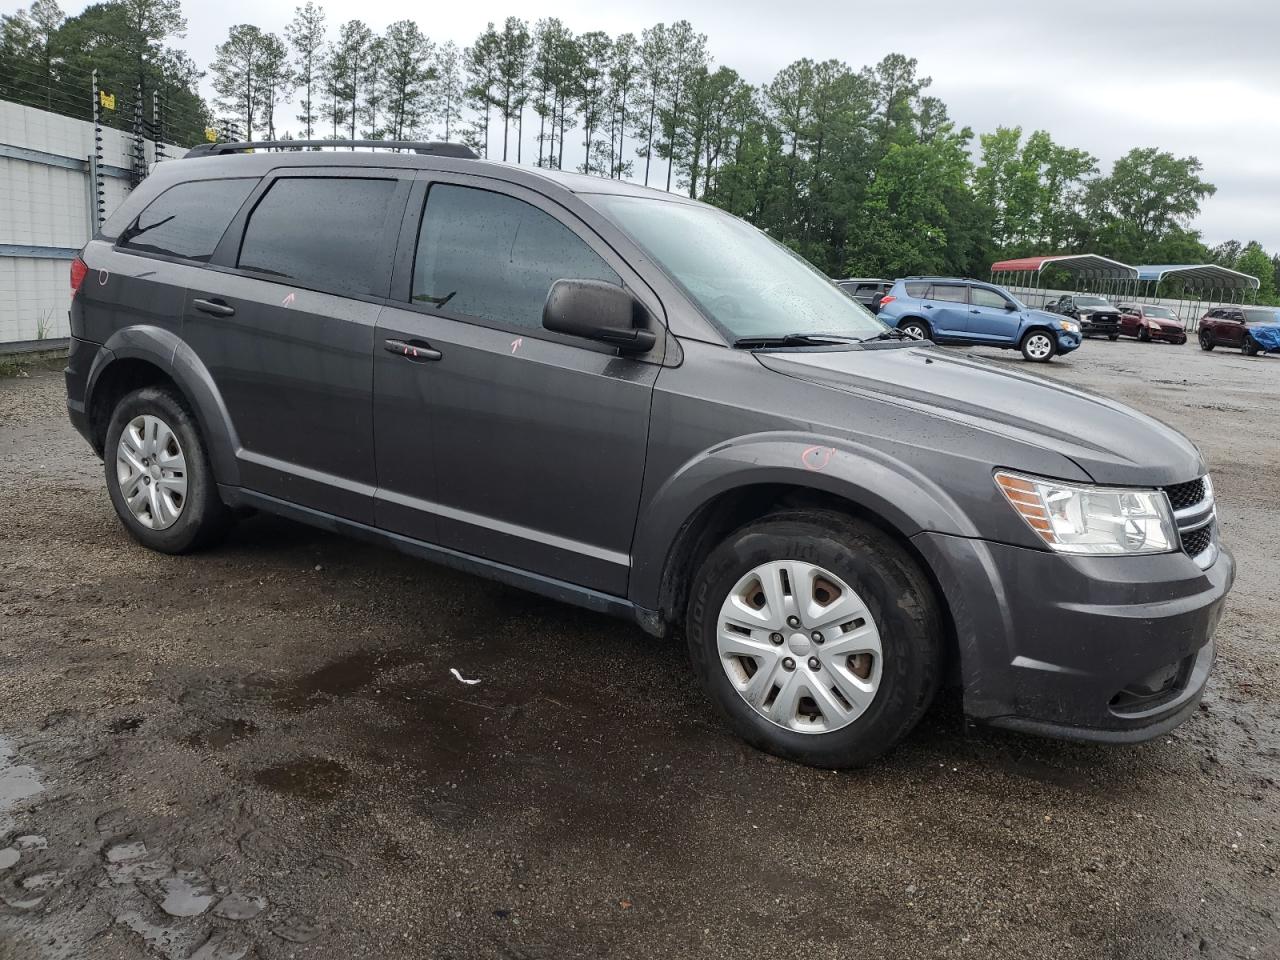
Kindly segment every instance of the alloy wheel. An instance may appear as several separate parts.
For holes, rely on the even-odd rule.
[[[172,526],[179,518],[186,501],[188,477],[185,456],[174,432],[163,420],[145,413],[131,420],[121,433],[116,452],[116,475],[120,494],[135,519],[146,528],[162,531]]]
[[[1042,360],[1048,358],[1052,351],[1053,347],[1052,343],[1046,335],[1042,334],[1032,334],[1028,339],[1026,343],[1026,351],[1029,356],[1036,360]]]
[[[741,577],[723,602],[718,619],[717,646],[722,668],[737,692],[757,714],[788,730],[812,734],[829,733],[853,722],[866,711],[876,696],[882,674],[882,651],[879,630],[866,604],[846,582],[820,566],[795,559],[759,564]]]

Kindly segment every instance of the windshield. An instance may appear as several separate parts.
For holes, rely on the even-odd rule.
[[[1275,323],[1280,321],[1280,313],[1274,309],[1244,308],[1244,313],[1246,322],[1255,323]]]
[[[825,334],[860,339],[878,336],[890,329],[809,263],[742,220],[706,206],[624,195],[591,195],[585,198],[609,217],[652,257],[692,298],[705,313],[736,340],[802,334]]]
[[[1144,311],[1146,316],[1162,319],[1176,320],[1177,318],[1173,311],[1167,308],[1158,306],[1145,306]]]
[[[1111,305],[1108,301],[1100,297],[1084,296],[1078,296],[1074,298],[1074,302],[1077,307],[1082,306],[1092,307],[1095,306],[1110,307]]]

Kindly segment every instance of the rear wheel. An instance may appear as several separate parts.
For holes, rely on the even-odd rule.
[[[1256,356],[1260,351],[1260,346],[1249,333],[1246,333],[1242,345],[1242,352],[1248,356]]]
[[[1113,342],[1119,339],[1119,333],[1113,333],[1108,335],[1108,339]]]
[[[705,689],[737,734],[757,748],[797,761],[826,768],[847,768],[865,764],[887,752],[916,724],[934,697],[941,675],[942,620],[929,581],[904,549],[880,529],[837,513],[797,511],[772,515],[736,531],[711,552],[696,575],[685,625],[692,662]]]
[[[913,318],[905,321],[899,324],[899,328],[908,338],[919,340],[928,340],[932,338],[931,331],[928,323],[922,320]]]
[[[1214,349],[1215,344],[1211,334],[1207,331],[1201,330],[1198,336],[1198,341],[1202,350],[1206,351],[1210,351]]]
[[[107,429],[104,457],[106,481],[111,501],[127,531],[144,546],[165,553],[183,553],[211,544],[223,535],[231,523],[231,514],[219,498],[203,440],[193,416],[175,393],[162,387],[146,387],[125,395],[117,405]]]
[[[1033,362],[1048,362],[1056,353],[1056,343],[1050,334],[1042,330],[1032,330],[1025,335],[1020,345],[1021,352],[1026,360]]]

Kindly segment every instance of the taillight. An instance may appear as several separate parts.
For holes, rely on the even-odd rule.
[[[70,273],[70,277],[72,296],[74,298],[78,292],[88,272],[88,268],[84,261],[78,256],[71,261]]]
[[[893,295],[884,295],[879,302],[880,307],[884,308],[883,307],[896,299]]]

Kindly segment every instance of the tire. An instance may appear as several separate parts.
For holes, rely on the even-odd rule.
[[[929,324],[925,321],[920,319],[912,318],[899,323],[898,328],[909,337],[913,339],[924,340],[932,340],[932,333]]]
[[[1108,339],[1113,342],[1117,341],[1119,338],[1119,333],[1108,334]]]
[[[1260,351],[1260,347],[1250,334],[1246,333],[1242,345],[1242,352],[1247,356],[1256,356]]]
[[[146,547],[163,553],[181,554],[209,546],[221,539],[232,523],[232,514],[219,498],[207,452],[196,421],[180,396],[169,388],[144,387],[124,396],[114,410],[107,430],[104,451],[105,478],[110,498],[123,525],[133,538]],[[143,431],[156,434],[138,439]],[[179,497],[179,480],[186,482]],[[130,507],[129,494],[139,510]],[[130,435],[121,445],[127,429]]]
[[[929,580],[901,545],[876,527],[834,512],[796,510],[771,515],[737,530],[711,551],[697,572],[686,616],[686,635],[695,672],[719,712],[738,736],[757,748],[797,762],[829,769],[860,767],[885,754],[917,724],[937,692],[943,665],[943,623]],[[847,598],[839,586],[826,614],[814,599],[797,627],[778,624],[789,634],[771,633],[772,618],[753,631],[751,650],[763,652],[755,671],[748,673],[743,659],[721,649],[721,623],[737,612],[744,581],[764,565],[794,571],[797,585],[813,569],[832,579],[809,579],[814,596],[837,580],[851,591]],[[874,631],[880,654],[843,652],[860,646]],[[775,697],[759,710],[744,698],[751,693],[759,698],[776,686]],[[846,698],[835,689],[848,690],[854,673],[862,670],[857,686],[871,689]],[[813,689],[824,690],[825,706],[819,708]],[[818,626],[828,639],[820,643],[810,629]],[[767,605],[755,615],[773,618]],[[853,617],[848,623],[835,623],[846,614]]]
[[[1151,335],[1147,327],[1140,327],[1137,339],[1141,342],[1148,343],[1151,341]]]
[[[1216,345],[1213,340],[1211,335],[1206,331],[1201,331],[1198,337],[1199,344],[1202,350],[1207,351],[1212,351]]]
[[[1025,359],[1031,362],[1049,362],[1057,354],[1057,345],[1055,339],[1049,332],[1042,330],[1031,330],[1022,338],[1019,347]]]

